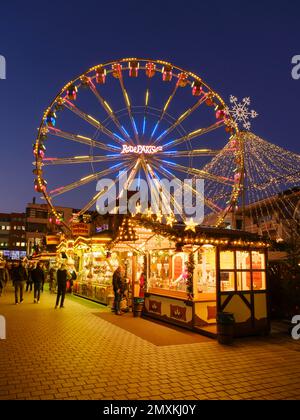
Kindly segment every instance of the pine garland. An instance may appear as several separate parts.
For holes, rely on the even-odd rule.
[[[193,289],[193,275],[195,266],[194,257],[194,253],[192,252],[190,252],[188,261],[187,265],[188,273],[186,281],[186,290],[188,295],[188,299],[191,300],[192,300],[194,296]]]

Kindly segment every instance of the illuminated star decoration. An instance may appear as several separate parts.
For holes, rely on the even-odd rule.
[[[160,212],[158,212],[156,216],[156,220],[161,223],[162,221],[162,213]]]
[[[196,232],[196,227],[198,224],[193,221],[193,218],[192,218],[185,220],[185,231],[192,230],[190,231]]]
[[[245,130],[250,130],[251,126],[250,119],[255,119],[258,115],[258,113],[254,110],[250,110],[249,107],[251,102],[250,97],[242,98],[242,102],[238,102],[238,98],[232,95],[230,97],[230,103],[233,105],[230,107],[226,107],[225,110],[226,115],[231,116],[234,120],[236,123],[241,124]]]
[[[172,213],[171,215],[166,218],[166,224],[172,227],[174,223],[176,220],[176,219]]]
[[[153,214],[152,210],[150,209],[152,208],[148,208],[147,213],[146,214],[148,218],[151,218]]]
[[[140,214],[141,212],[141,204],[137,204],[135,210],[136,213],[134,214]]]

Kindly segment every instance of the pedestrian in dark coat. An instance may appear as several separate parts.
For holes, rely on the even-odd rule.
[[[32,270],[31,275],[34,286],[34,303],[40,303],[40,294],[44,280],[45,275],[40,262],[38,262],[36,268]]]
[[[12,273],[12,279],[15,290],[15,304],[18,304],[19,293],[18,293],[20,290],[20,303],[24,302],[23,301],[23,295],[25,284],[27,280],[28,276],[27,271],[25,267],[25,263],[21,261],[20,260],[17,266],[13,268]]]
[[[67,280],[71,278],[67,271],[65,264],[62,264],[60,268],[60,269],[57,270],[57,297],[56,301],[55,310],[58,306],[60,300],[60,308],[64,308],[64,302],[66,290],[67,282]]]
[[[124,288],[123,290],[124,284],[123,286],[122,268],[123,267],[119,266],[118,267],[113,274],[113,278],[112,280],[114,293],[115,295],[115,311],[116,315],[121,315],[122,313],[120,309],[120,304],[123,294]]]
[[[26,293],[29,289],[30,293],[32,291],[33,283],[32,276],[32,272],[34,268],[34,265],[32,264],[30,264],[27,269],[28,273],[28,276],[26,284]]]
[[[0,268],[0,297],[2,294],[2,292],[8,280],[9,275],[8,271],[3,263],[1,263]]]

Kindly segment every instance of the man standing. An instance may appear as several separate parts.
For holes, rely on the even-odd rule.
[[[115,311],[116,315],[120,315],[122,314],[120,310],[120,304],[122,297],[123,289],[122,270],[121,266],[118,266],[113,275],[113,287],[115,298]]]
[[[20,303],[24,302],[23,301],[23,294],[26,281],[28,277],[26,268],[25,267],[25,262],[19,261],[18,265],[13,269],[12,274],[12,279],[15,290],[15,304],[18,304],[18,292],[20,289]]]
[[[69,277],[65,264],[63,263],[61,266],[61,268],[57,270],[57,297],[56,301],[55,310],[58,306],[60,301],[60,308],[64,308],[64,302],[66,290],[67,281]],[[60,297],[61,298],[61,302],[60,299]]]
[[[40,303],[40,294],[44,280],[44,271],[41,266],[41,264],[42,263],[38,262],[36,268],[32,270],[31,274],[33,283],[34,283],[34,303]]]

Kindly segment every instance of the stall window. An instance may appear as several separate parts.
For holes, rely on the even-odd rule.
[[[152,251],[150,255],[149,277],[148,286],[148,291],[153,291],[153,289],[157,289],[178,290],[186,291],[186,287],[184,274],[185,270],[185,263],[187,259],[187,255],[183,253],[174,254],[168,250],[161,250],[157,251]]]
[[[254,270],[258,269],[260,270],[264,270],[265,268],[265,256],[263,252],[256,251],[252,251],[252,269]]]
[[[249,270],[250,268],[250,253],[247,251],[236,251],[236,269],[239,270]]]
[[[240,291],[250,290],[251,288],[251,275],[250,271],[237,271],[237,290]]]
[[[202,297],[206,294],[215,294],[216,290],[216,247],[209,245],[204,245],[195,255],[195,268],[194,277],[196,284],[195,293],[196,293],[195,297],[197,298]]]
[[[234,252],[232,251],[221,251],[220,254],[220,268],[221,270],[226,269],[230,269],[230,270],[235,268],[234,265]]]
[[[221,271],[220,274],[220,287],[222,292],[225,291],[234,291],[235,289],[235,275],[234,271]]]
[[[252,274],[253,291],[254,290],[265,290],[266,288],[266,275],[264,271],[253,271]]]

